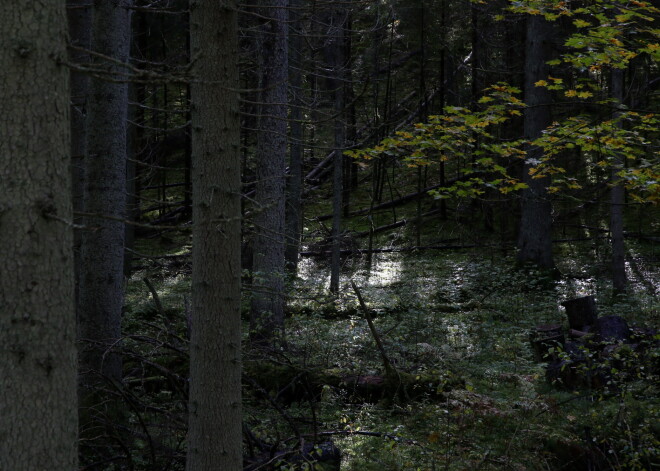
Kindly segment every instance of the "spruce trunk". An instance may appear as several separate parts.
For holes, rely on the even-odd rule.
[[[530,262],[547,269],[554,269],[552,250],[552,206],[547,189],[548,178],[533,178],[529,171],[538,164],[542,155],[542,150],[530,142],[541,136],[542,131],[551,124],[550,106],[552,101],[550,93],[545,87],[538,87],[534,85],[537,81],[548,78],[549,69],[547,62],[550,58],[552,26],[542,15],[530,15],[527,20],[525,59],[525,100],[527,107],[524,112],[524,138],[529,141],[523,173],[523,181],[528,187],[522,191],[522,209],[518,245],[519,249],[518,262]]]
[[[36,2],[25,0],[15,0],[3,4],[0,27],[3,33],[0,54],[2,69],[0,128],[0,230],[0,261],[3,271],[0,281],[0,471],[73,471],[77,469],[76,362],[70,153],[68,69],[59,62],[66,60],[66,18],[64,2]]]
[[[186,466],[187,471],[237,471],[242,469],[241,354],[241,182],[240,129],[238,95],[239,82],[238,59],[237,5],[235,1],[200,0],[191,2],[190,20],[192,57],[199,57],[193,70],[195,79],[191,85],[193,217],[193,258],[192,291],[193,307],[191,323],[188,451]]]
[[[105,75],[91,80],[87,128],[88,144],[85,159],[86,175],[84,193],[85,212],[95,215],[86,219],[87,228],[83,233],[81,251],[81,268],[79,290],[79,327],[81,375],[83,389],[93,387],[105,379],[121,381],[121,358],[114,350],[121,335],[121,315],[124,296],[124,277],[123,273],[125,230],[124,224],[126,201],[126,160],[128,93],[126,69],[119,64],[128,61],[130,38],[130,7],[132,0],[96,0],[94,6],[92,50],[110,59],[95,56],[94,64],[105,71]]]
[[[257,142],[256,200],[259,206],[256,211],[253,268],[253,286],[250,325],[250,336],[253,341],[265,344],[284,341],[284,300],[283,296],[285,267],[285,179],[287,144],[287,116],[288,48],[288,0],[263,0],[260,15],[264,18],[261,27],[261,105]]]

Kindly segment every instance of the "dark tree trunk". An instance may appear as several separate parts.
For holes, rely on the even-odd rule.
[[[344,48],[344,31],[346,19],[346,11],[339,6],[333,13],[331,22],[330,41],[328,54],[331,59],[334,79],[332,83],[334,90],[334,162],[333,185],[333,214],[332,237],[332,254],[331,265],[330,292],[335,294],[339,292],[339,286],[341,262],[340,257],[341,218],[343,207],[342,201],[343,193],[343,165],[344,157],[343,153],[345,142],[345,126],[344,111],[345,107],[344,96],[344,65],[345,60],[343,52]]]
[[[89,77],[85,74],[71,69],[70,77],[71,110],[70,119],[72,168],[72,184],[73,206],[74,212],[82,212],[84,208],[83,204],[85,172],[84,168],[87,151],[87,136],[86,127],[89,86]],[[67,16],[70,45],[80,49],[69,49],[69,60],[75,64],[87,64],[91,56],[84,50],[89,50],[91,45],[92,9],[89,0],[70,0],[67,4]],[[77,230],[74,234],[74,263],[76,294],[77,299],[78,282],[80,270],[80,255],[81,233]],[[80,218],[74,218],[74,222],[80,224]]]
[[[261,27],[261,105],[257,142],[256,201],[258,205],[255,218],[254,260],[253,265],[253,287],[250,324],[250,336],[252,340],[261,343],[284,342],[284,300],[283,296],[285,267],[285,179],[287,144],[287,121],[288,43],[288,0],[262,0],[260,14],[264,21]]]
[[[302,5],[301,0],[289,0],[294,13],[291,17],[291,22],[289,42],[291,99],[291,109],[289,175],[287,190],[286,224],[287,230],[287,242],[285,254],[285,259],[289,272],[296,275],[301,236],[302,208],[302,173],[303,145],[302,106],[304,105],[302,79],[303,58],[302,54],[303,40],[302,20],[298,10]]]
[[[237,6],[235,1],[200,1],[191,1],[191,48],[193,57],[199,57],[193,72],[197,80],[191,84],[193,187],[193,260],[192,289],[193,307],[191,323],[188,450],[186,469],[192,471],[242,470],[241,345],[241,244],[241,181],[240,128],[238,96],[234,90],[239,89],[238,58]]]
[[[112,351],[121,335],[121,315],[124,296],[124,276],[123,272],[125,233],[124,223],[115,219],[123,219],[126,215],[126,161],[128,90],[127,84],[115,81],[125,78],[126,69],[118,64],[128,62],[130,42],[130,0],[95,0],[94,6],[92,50],[114,60],[95,58],[95,65],[104,69],[108,75],[91,80],[88,122],[88,154],[86,158],[86,175],[84,197],[85,211],[96,216],[87,218],[86,225],[90,227],[83,234],[81,253],[79,337],[81,344],[80,353],[82,385],[88,387],[100,381],[99,375],[117,381],[121,381],[121,357]]]
[[[523,172],[523,180],[528,186],[522,193],[522,210],[518,246],[518,262],[530,262],[547,269],[554,269],[552,250],[552,207],[547,188],[549,178],[532,178],[529,170],[537,165],[543,151],[530,143],[527,148],[527,156]],[[551,124],[551,116],[550,105],[552,101],[550,92],[544,87],[538,87],[533,84],[542,79],[547,79],[549,69],[546,63],[551,57],[552,25],[541,15],[530,15],[527,19],[527,26],[525,54],[525,85],[524,90],[527,107],[524,113],[524,135],[526,140],[531,141],[541,136],[542,131]]]
[[[617,173],[623,169],[625,156],[621,153],[616,153],[611,172],[612,185],[611,192],[610,230],[612,253],[612,275],[613,289],[615,293],[622,293],[626,291],[627,281],[626,277],[625,264],[624,229],[623,218],[623,210],[625,203],[625,190]],[[611,95],[618,105],[623,104],[624,94],[624,71],[621,69],[613,69],[611,73]],[[621,113],[617,112],[615,118]],[[617,125],[622,126],[621,121]]]

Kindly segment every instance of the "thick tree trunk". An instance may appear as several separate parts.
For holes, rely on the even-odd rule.
[[[191,84],[193,212],[193,262],[192,285],[193,310],[191,323],[188,451],[186,469],[190,471],[242,470],[241,353],[241,259],[241,185],[240,126],[238,97],[236,91],[239,87],[238,60],[237,6],[235,1],[196,0],[191,2],[190,24],[192,57],[198,57],[194,71],[196,80]]]
[[[518,257],[519,262],[531,262],[543,268],[554,269],[552,250],[552,206],[547,190],[548,178],[532,178],[529,172],[538,162],[542,154],[541,149],[529,143],[523,173],[523,180],[528,186],[522,193],[522,209],[518,244],[519,248]],[[546,63],[550,58],[552,30],[551,24],[541,15],[529,15],[527,21],[525,60],[525,101],[527,105],[524,114],[524,135],[526,140],[531,141],[539,137],[544,129],[551,124],[550,104],[552,100],[550,92],[544,87],[536,87],[534,83],[548,77],[549,69]]]
[[[68,70],[57,62],[66,59],[66,19],[64,2],[39,2],[17,0],[4,4],[0,24],[4,39],[0,54],[2,69],[0,96],[2,111],[0,115],[0,220],[0,264],[3,269],[0,288],[0,470],[25,471],[77,470],[77,454],[76,365],[72,219],[70,158]]]
[[[625,253],[624,236],[623,209],[625,201],[625,190],[617,173],[623,169],[624,163],[624,157],[621,153],[617,153],[612,168],[611,174],[612,183],[611,194],[610,229],[612,253],[612,275],[613,289],[615,293],[621,293],[625,292],[627,283],[625,267]],[[613,69],[611,73],[611,79],[610,90],[612,98],[614,98],[618,104],[622,104],[624,96],[624,71],[621,69]],[[617,124],[621,126],[622,122]]]
[[[111,61],[95,58],[95,64],[107,70],[107,76],[91,80],[88,122],[88,154],[86,158],[86,173],[84,203],[86,212],[101,215],[86,222],[89,227],[83,234],[81,253],[81,269],[79,291],[79,327],[81,375],[83,387],[88,387],[100,381],[99,375],[117,381],[121,380],[121,357],[112,351],[121,334],[121,314],[124,296],[123,270],[125,229],[123,223],[103,217],[124,218],[126,205],[126,164],[128,88],[126,83],[117,83],[113,80],[124,78],[125,69],[115,62],[127,62],[130,43],[130,0],[95,0],[92,48],[95,52],[115,59]]]
[[[270,343],[278,337],[283,341],[284,329],[283,299],[285,264],[285,177],[287,146],[287,111],[288,53],[288,0],[263,0],[260,15],[267,18],[262,25],[261,56],[261,105],[257,143],[256,200],[259,206],[255,218],[255,228],[253,274],[253,287],[250,324],[250,335],[252,340],[261,343]]]
[[[302,106],[304,105],[303,96],[304,91],[302,85],[302,53],[303,41],[302,20],[297,10],[303,5],[300,0],[291,0],[291,6],[296,14],[291,18],[290,35],[289,41],[291,96],[291,109],[289,175],[287,186],[287,202],[286,215],[287,243],[285,253],[285,258],[288,271],[295,275],[298,263],[301,235],[302,207],[302,173],[303,145]]]

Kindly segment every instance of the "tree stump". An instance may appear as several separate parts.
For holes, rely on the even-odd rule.
[[[596,323],[598,315],[595,300],[593,296],[587,296],[573,299],[562,302],[561,305],[565,307],[569,323],[570,328],[581,331],[590,330],[585,327],[594,325]]]

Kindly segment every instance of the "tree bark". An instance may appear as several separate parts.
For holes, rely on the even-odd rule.
[[[239,87],[238,58],[237,6],[235,1],[193,0],[190,5],[191,47],[192,57],[199,57],[193,70],[196,80],[191,84],[193,213],[193,262],[192,285],[193,310],[191,318],[189,417],[188,446],[186,469],[190,471],[241,470],[242,465],[241,358],[241,245],[241,183],[240,126],[238,96],[236,91]]]
[[[298,255],[301,237],[302,205],[302,175],[303,143],[302,108],[304,104],[303,98],[302,73],[303,61],[302,53],[303,41],[302,20],[297,9],[301,8],[302,4],[300,0],[291,0],[292,11],[296,12],[290,27],[289,48],[290,61],[291,103],[290,148],[289,167],[290,171],[287,183],[287,202],[286,215],[287,243],[285,253],[286,264],[289,272],[295,275],[297,271]]]
[[[622,170],[624,166],[624,156],[620,153],[616,153],[611,172],[612,187],[610,197],[611,204],[610,217],[610,229],[612,253],[612,277],[613,289],[615,293],[625,293],[627,284],[625,265],[625,256],[623,211],[625,200],[625,190],[617,173]],[[611,79],[610,88],[611,95],[619,105],[623,103],[624,93],[624,71],[621,69],[613,69],[611,73]],[[614,118],[621,112],[616,112]],[[623,126],[620,121],[617,126]]]
[[[76,359],[71,186],[68,70],[58,62],[66,60],[66,15],[64,2],[39,2],[16,0],[3,5],[0,27],[3,33],[3,46],[0,50],[1,77],[0,150],[0,263],[3,269],[0,288],[0,469],[18,471],[77,470],[77,453]]]
[[[250,336],[253,341],[265,344],[284,340],[284,299],[283,295],[285,267],[285,177],[287,146],[287,127],[288,39],[288,0],[262,0],[260,15],[265,19],[261,28],[261,106],[257,142],[256,201],[258,205],[255,221],[255,230],[253,268],[253,287],[250,324]]]
[[[528,186],[522,193],[522,208],[518,246],[518,262],[530,262],[547,269],[554,269],[552,250],[552,206],[547,190],[548,178],[531,178],[530,169],[536,166],[542,155],[542,150],[530,143],[527,148],[527,156],[523,171],[523,180]],[[550,58],[552,26],[542,15],[529,15],[527,21],[525,60],[525,85],[524,90],[527,107],[524,112],[524,136],[527,141],[532,141],[541,136],[542,131],[551,124],[550,104],[552,100],[550,92],[544,87],[534,86],[535,82],[548,77],[549,69],[546,63]]]
[[[104,69],[108,75],[91,81],[88,121],[88,153],[86,157],[86,176],[84,194],[85,212],[125,219],[126,197],[126,160],[128,93],[127,84],[113,81],[124,78],[125,69],[116,62],[124,63],[128,61],[130,42],[130,7],[133,0],[94,0],[94,13],[92,48],[94,52],[110,57],[113,61],[95,58],[95,65]],[[87,229],[82,236],[79,307],[81,314],[78,320],[80,347],[81,379],[83,388],[90,387],[102,380],[101,376],[119,382],[122,376],[120,356],[112,351],[121,334],[121,315],[124,296],[123,270],[125,231],[123,222],[102,218],[86,220]]]
[[[331,26],[329,50],[328,54],[331,59],[334,78],[332,82],[334,89],[334,143],[333,198],[332,251],[331,263],[330,292],[335,294],[339,293],[339,288],[341,261],[341,248],[340,244],[342,211],[343,207],[343,163],[344,159],[343,150],[345,145],[344,92],[344,33],[346,14],[342,7],[337,7],[332,15]]]
[[[71,105],[70,114],[72,191],[74,212],[83,212],[84,182],[85,173],[84,169],[85,159],[87,152],[87,136],[86,127],[89,86],[89,79],[86,74],[70,69],[70,85]],[[69,0],[67,4],[67,15],[69,38],[70,44],[82,49],[70,49],[69,54],[69,60],[75,64],[87,64],[90,60],[90,55],[86,52],[91,46],[92,7],[89,0]],[[80,270],[80,257],[81,233],[77,230],[74,234],[74,264],[76,292]],[[80,224],[81,220],[78,217],[75,222]]]

